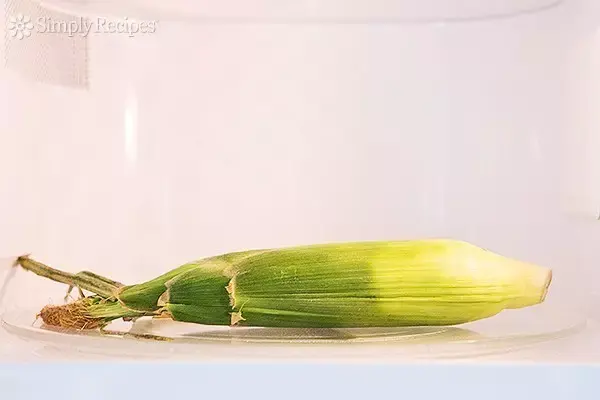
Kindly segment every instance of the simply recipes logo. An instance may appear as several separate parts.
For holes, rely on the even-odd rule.
[[[142,21],[130,19],[128,17],[120,18],[109,18],[99,17],[94,19],[79,17],[71,19],[62,20],[46,16],[41,16],[34,19],[26,15],[18,14],[9,18],[8,25],[8,32],[11,37],[21,40],[30,36],[34,33],[61,33],[72,37],[77,35],[85,37],[91,34],[119,34],[131,37],[141,34],[150,34],[156,32],[158,25],[158,21],[154,20],[148,21]]]

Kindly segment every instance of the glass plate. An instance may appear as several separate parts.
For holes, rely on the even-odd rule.
[[[566,337],[579,332],[586,327],[586,318],[572,310],[558,308],[547,305],[541,305],[527,309],[506,311],[492,318],[455,327],[424,327],[365,329],[285,329],[205,326],[175,322],[167,319],[142,318],[134,323],[116,322],[107,327],[107,332],[58,330],[44,326],[40,321],[34,321],[37,312],[28,310],[11,311],[2,316],[2,325],[10,333],[37,345],[37,355],[93,355],[101,357],[142,359],[153,358],[177,358],[202,360],[285,359],[335,359],[374,359],[378,361],[412,359],[458,359],[512,352],[517,350]]]
[[[278,0],[230,0],[226,2],[217,2],[210,0],[125,0],[39,0],[43,7],[70,14],[88,17],[92,19],[103,16],[156,19],[162,22],[172,20],[205,22],[236,22],[240,23],[257,22],[306,22],[345,23],[436,22],[464,21],[484,19],[507,18],[525,14],[545,11],[561,5],[564,0],[414,0],[407,1],[373,0],[322,0],[318,1]]]

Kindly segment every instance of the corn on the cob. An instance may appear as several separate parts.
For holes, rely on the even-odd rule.
[[[82,317],[78,325],[100,326],[114,319],[151,315],[166,315],[177,321],[211,325],[233,325],[275,327],[382,327],[456,325],[493,316],[505,309],[533,306],[544,301],[552,276],[549,269],[505,257],[462,241],[430,239],[424,240],[330,244],[233,253],[205,259],[182,266],[156,279],[139,285],[125,286],[90,273],[68,275],[68,279],[40,273],[40,264],[28,258],[18,260],[24,268],[56,280],[94,292],[99,300],[85,299],[65,307],[77,308]],[[62,324],[48,317],[59,312],[45,309],[45,322],[56,325]],[[83,275],[83,283],[72,279]],[[96,278],[90,285],[90,276]]]

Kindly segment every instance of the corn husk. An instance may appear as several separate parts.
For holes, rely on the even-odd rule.
[[[545,300],[552,277],[550,269],[505,257],[469,243],[453,240],[434,239],[424,240],[329,244],[233,253],[205,259],[186,264],[146,283],[128,286],[113,283],[111,295],[106,295],[107,284],[115,281],[100,279],[104,306],[112,306],[110,314],[97,303],[82,312],[104,324],[115,318],[154,315],[166,316],[178,321],[210,325],[322,328],[349,327],[388,327],[456,325],[491,317],[504,310],[534,306]],[[120,317],[113,304],[123,307]]]

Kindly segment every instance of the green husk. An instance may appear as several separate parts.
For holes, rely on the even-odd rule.
[[[505,309],[530,306],[543,302],[551,277],[550,270],[506,258],[464,242],[433,240],[429,241],[383,242],[323,245],[273,250],[244,259],[227,271],[213,272],[191,270],[175,278],[167,284],[168,292],[164,307],[176,320],[199,323],[276,327],[389,327],[435,325],[455,325],[490,317]],[[222,288],[230,277],[227,287],[216,293],[207,293],[219,284]],[[219,316],[207,321],[208,315]],[[221,279],[216,286],[214,279]]]
[[[166,289],[166,283],[178,276],[189,271],[197,269],[210,269],[219,266],[224,269],[235,264],[244,259],[253,255],[263,252],[265,250],[254,250],[248,251],[230,253],[185,264],[177,268],[150,281],[141,284],[126,286],[119,289],[117,296],[120,301],[132,309],[142,311],[156,311],[159,307],[157,306],[159,298],[163,295]]]
[[[86,315],[101,316],[105,322],[113,319],[149,315],[166,315],[177,321],[211,325],[230,325],[276,327],[387,327],[457,325],[493,316],[506,309],[528,307],[544,302],[552,275],[549,269],[507,258],[465,242],[450,240],[415,240],[407,241],[344,243],[231,253],[186,264],[151,281],[137,285],[123,286],[113,285],[110,295],[95,292],[109,301],[104,303],[85,306]],[[101,277],[94,282],[102,289],[111,281]],[[113,307],[102,315],[102,307]],[[74,285],[61,277],[61,282]]]

